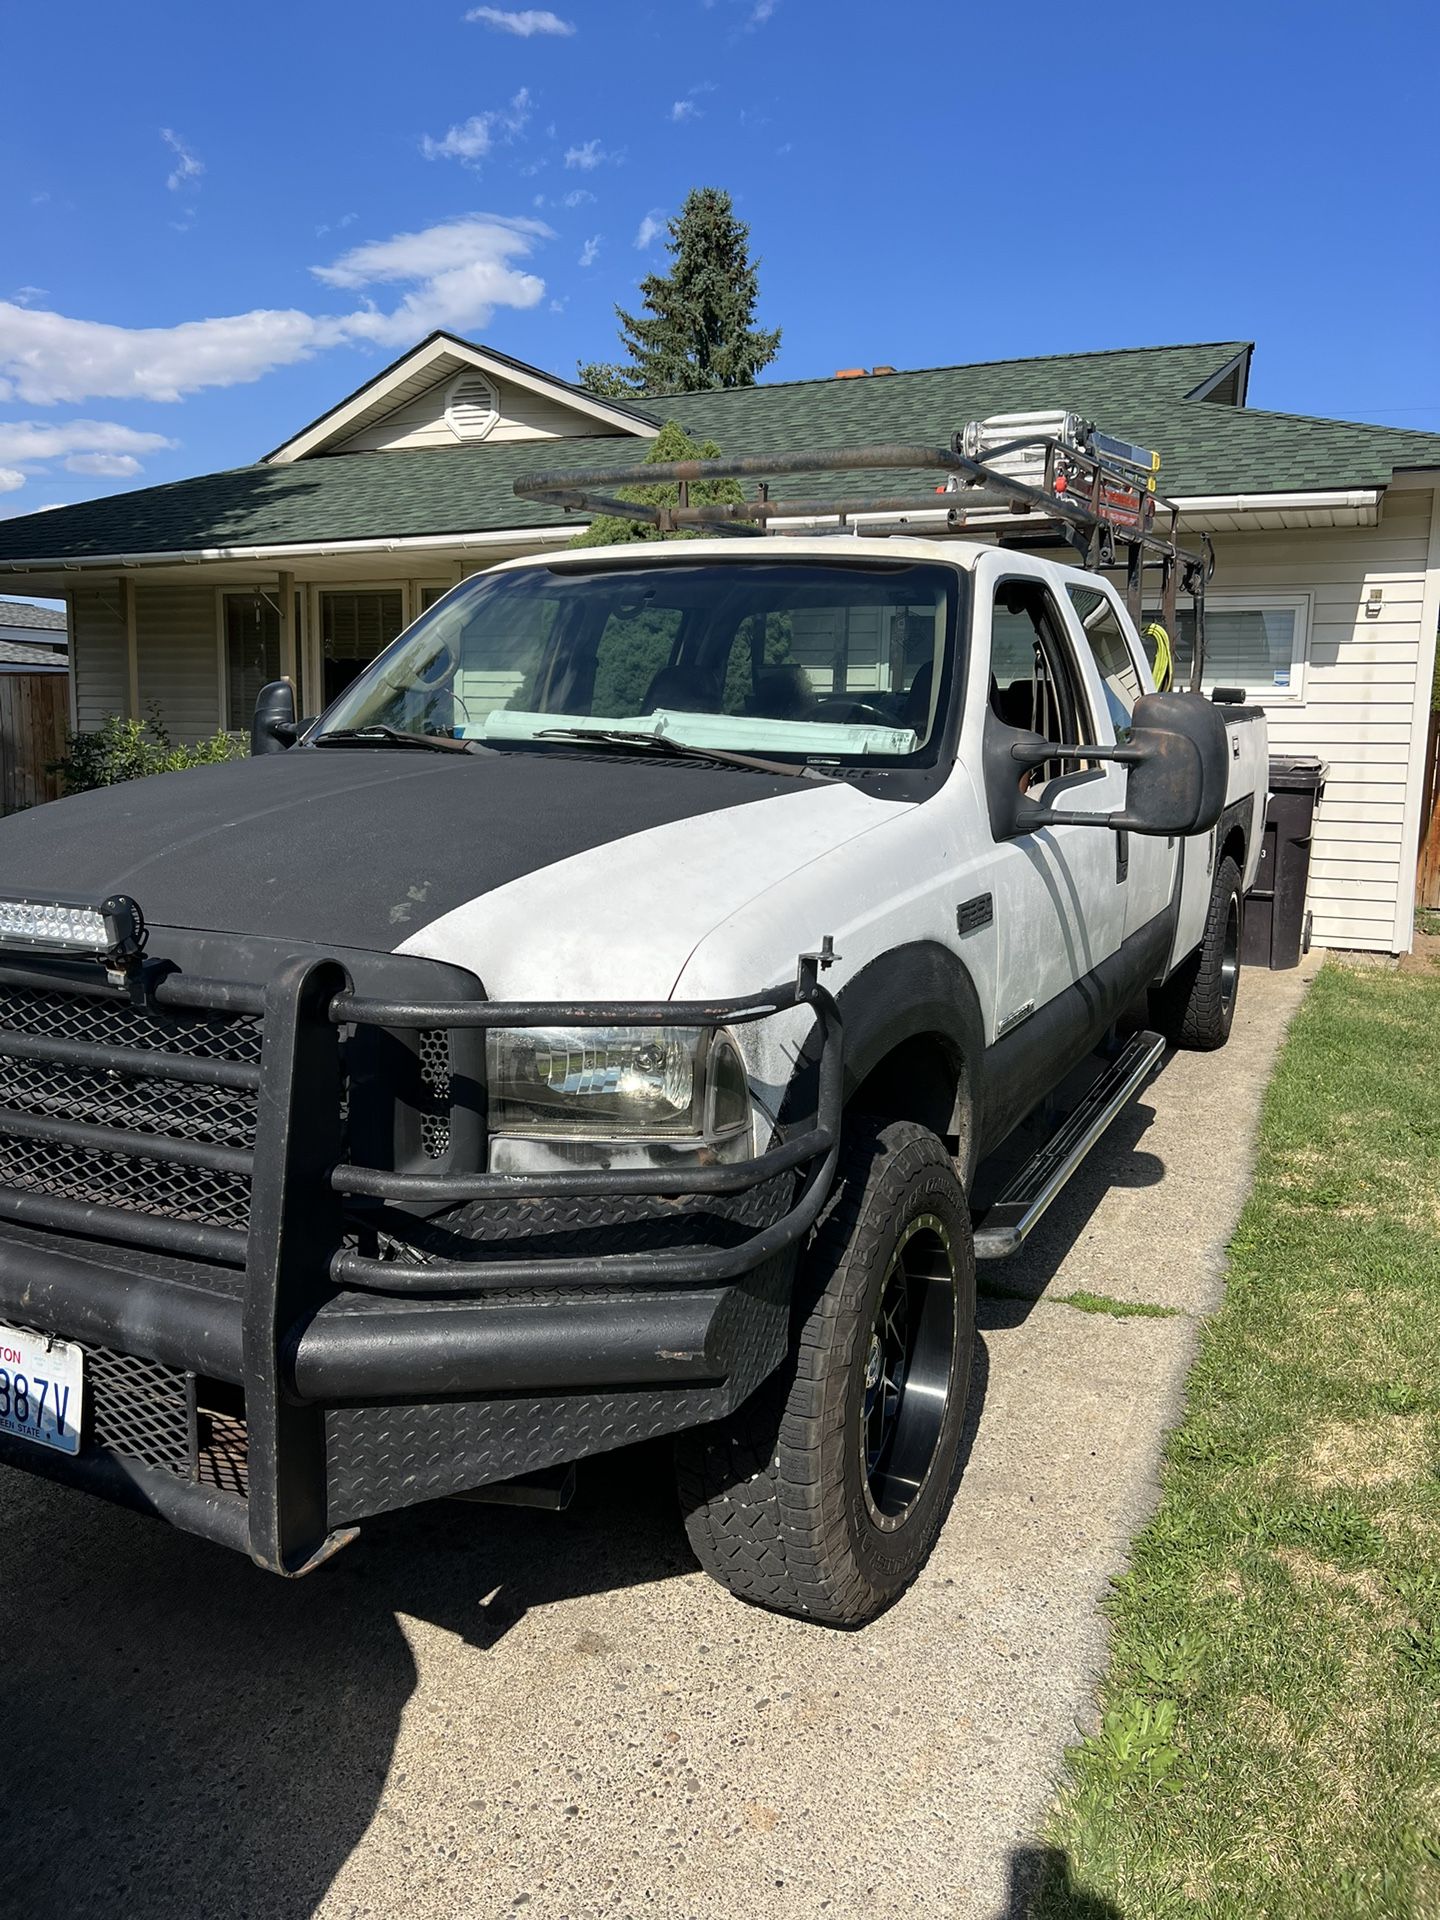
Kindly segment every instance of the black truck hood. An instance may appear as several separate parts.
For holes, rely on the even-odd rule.
[[[0,821],[0,897],[52,895],[86,900],[121,891],[135,898],[150,926],[214,931],[389,952],[440,915],[530,872],[655,826],[788,793],[814,793],[812,783],[694,762],[647,763],[600,752],[446,754],[394,748],[304,749],[133,781],[45,805]]]

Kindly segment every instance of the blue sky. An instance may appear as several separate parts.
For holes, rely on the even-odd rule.
[[[251,461],[440,324],[570,377],[578,359],[614,356],[613,310],[663,258],[663,224],[693,184],[728,187],[761,255],[762,321],[785,329],[770,379],[809,379],[848,365],[917,366],[1186,340],[1256,338],[1253,404],[1440,430],[1440,281],[1433,132],[1440,8],[1406,3],[1117,8],[916,0],[884,7],[852,0],[558,0],[554,11],[443,0],[295,0],[233,8],[167,0],[7,8],[6,109],[0,129],[0,515]]]

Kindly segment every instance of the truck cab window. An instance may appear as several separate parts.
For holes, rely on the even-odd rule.
[[[1117,740],[1128,737],[1134,704],[1144,691],[1139,673],[1116,609],[1106,595],[1093,587],[1070,585],[1067,590],[1094,657]]]
[[[1061,745],[1073,745],[1088,736],[1088,712],[1060,613],[1046,585],[1032,579],[1011,579],[998,584],[992,611],[990,703],[997,716],[1011,727],[1034,732]],[[1041,770],[1040,779],[1052,779],[1078,770],[1082,762],[1059,757]]]

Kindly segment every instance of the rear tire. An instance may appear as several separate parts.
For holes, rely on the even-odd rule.
[[[1176,1047],[1192,1050],[1214,1050],[1224,1045],[1230,1034],[1238,992],[1243,924],[1242,874],[1234,858],[1227,855],[1219,864],[1212,888],[1204,935],[1199,946],[1151,996],[1152,1023]]]
[[[837,1182],[797,1272],[790,1353],[785,1364],[734,1414],[677,1440],[677,1477],[688,1537],[704,1569],[738,1596],[764,1606],[835,1625],[858,1626],[884,1609],[911,1583],[929,1555],[948,1510],[959,1458],[974,1337],[974,1256],[968,1205],[951,1157],[938,1137],[912,1122],[855,1122],[842,1152]]]

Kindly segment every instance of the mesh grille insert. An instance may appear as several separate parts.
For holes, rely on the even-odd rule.
[[[41,1140],[23,1139],[0,1132],[0,1182],[15,1188],[173,1219],[240,1228],[249,1225],[249,1182],[241,1175],[143,1160],[118,1153]]]
[[[257,1105],[254,1092],[136,1076],[78,1063],[0,1056],[0,1104],[29,1114],[243,1149],[254,1149]],[[243,1229],[249,1225],[249,1183],[245,1176],[177,1166],[106,1149],[20,1137],[0,1130],[0,1183],[24,1191],[190,1222]],[[121,999],[0,984],[0,1030],[94,1045],[255,1065],[261,1060],[262,1030],[259,1018],[189,1009],[162,1009]]]
[[[182,1009],[172,1011],[135,1006],[126,1001],[6,985],[0,988],[0,1027],[103,1045],[141,1047],[196,1056],[259,1063],[262,1029],[258,1018]]]
[[[441,1159],[447,1154],[450,1146],[451,1064],[449,1036],[445,1030],[422,1030],[418,1037],[421,1082],[427,1104],[421,1115],[421,1136],[423,1150],[428,1158]]]

